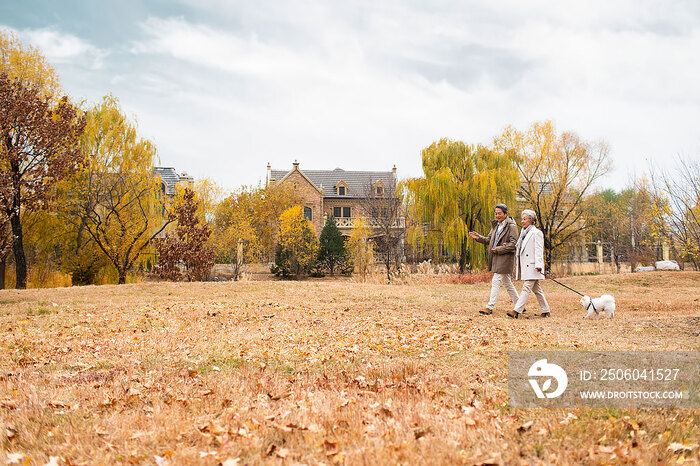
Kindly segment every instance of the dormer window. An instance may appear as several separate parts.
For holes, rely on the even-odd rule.
[[[341,180],[336,185],[336,192],[338,196],[346,196],[348,192],[348,188],[346,183],[345,182]]]
[[[379,196],[383,196],[384,194],[384,185],[382,181],[380,180],[375,183],[375,195]]]

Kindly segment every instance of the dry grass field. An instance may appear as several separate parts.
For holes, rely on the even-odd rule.
[[[700,409],[671,410],[615,409],[514,409],[507,404],[507,351],[518,349],[598,350],[700,350],[700,272],[653,273],[566,278],[563,283],[596,295],[606,292],[616,295],[618,309],[613,320],[584,321],[577,295],[549,281],[543,285],[552,307],[552,318],[507,320],[505,291],[493,317],[477,315],[488,296],[489,284],[426,283],[385,285],[329,281],[284,282],[158,283],[0,292],[0,463],[43,464],[519,464],[699,463]],[[537,309],[532,297],[529,314]]]

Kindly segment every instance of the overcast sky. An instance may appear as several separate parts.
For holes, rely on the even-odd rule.
[[[140,134],[156,143],[161,163],[199,177],[210,177],[228,190],[264,181],[267,161],[276,169],[290,168],[296,158],[307,169],[390,170],[395,163],[401,178],[421,175],[420,150],[442,137],[487,144],[509,123],[523,130],[536,120],[552,119],[559,130],[573,130],[586,140],[604,139],[610,144],[614,170],[602,184],[621,189],[632,174],[642,174],[650,161],[664,167],[678,155],[698,157],[700,153],[700,0],[476,1],[329,1],[123,0],[1,0],[0,27],[12,29],[23,42],[38,46],[59,72],[64,90],[74,99],[92,105],[110,92],[119,98],[125,110],[138,121]]]

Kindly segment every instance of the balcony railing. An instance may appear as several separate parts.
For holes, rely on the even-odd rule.
[[[379,228],[380,224],[376,221],[372,219],[367,218],[355,217],[336,217],[336,225],[340,228],[352,228],[356,225],[359,220],[362,220],[367,227],[375,228]],[[405,217],[401,217],[393,221],[392,228],[405,228]]]

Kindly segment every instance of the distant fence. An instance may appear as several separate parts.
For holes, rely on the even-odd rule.
[[[254,263],[252,264],[241,264],[241,273],[245,274],[246,278],[252,280],[266,280],[274,278],[274,276],[270,271],[271,263]],[[233,278],[235,274],[233,265],[229,264],[215,264],[212,269],[209,275],[210,280],[216,279],[225,280],[229,280]]]

